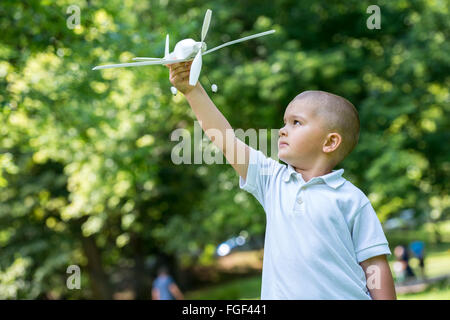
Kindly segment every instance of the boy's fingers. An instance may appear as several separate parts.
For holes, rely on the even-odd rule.
[[[189,66],[185,63],[178,63],[171,69],[174,71],[176,71],[180,69],[184,69],[188,67]]]
[[[172,70],[171,73],[175,76],[181,73],[190,72],[190,69],[184,68],[179,68],[175,71]]]
[[[185,76],[189,75],[190,71],[182,71],[184,72],[180,72],[179,76],[182,77],[187,77]]]
[[[179,75],[177,76],[172,78],[171,81],[176,87],[180,85],[184,86],[186,81],[188,81],[189,77],[189,75]]]
[[[185,72],[181,72],[173,76],[173,79],[176,81],[183,81],[184,78],[189,76],[189,71],[183,71]]]
[[[177,67],[175,68],[191,65],[192,63],[192,61],[184,61],[186,62],[181,62],[173,64],[173,66]]]

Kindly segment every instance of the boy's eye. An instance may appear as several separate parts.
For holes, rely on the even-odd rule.
[[[301,124],[298,120],[294,120],[294,125],[298,124],[297,123],[301,125]]]

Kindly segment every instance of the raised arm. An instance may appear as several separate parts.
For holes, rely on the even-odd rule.
[[[189,72],[192,61],[183,63],[171,64],[169,68],[170,70],[170,81],[177,89],[183,93],[201,125],[204,132],[209,138],[223,153],[228,161],[239,175],[245,180],[247,172],[249,160],[249,147],[235,136],[233,129],[227,120],[215,105],[199,82],[194,86],[189,86]]]

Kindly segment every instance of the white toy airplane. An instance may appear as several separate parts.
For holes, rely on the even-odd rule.
[[[202,65],[202,55],[210,53],[226,46],[274,33],[276,30],[272,30],[256,34],[228,42],[208,50],[204,40],[208,31],[212,12],[209,8],[206,12],[201,33],[201,41],[197,42],[190,38],[179,41],[176,45],[173,52],[169,53],[169,35],[166,36],[165,51],[164,58],[137,57],[132,60],[142,60],[142,62],[126,63],[109,65],[97,66],[92,69],[93,70],[122,67],[153,65],[162,64],[166,65],[186,61],[193,60],[191,67],[189,79],[189,83],[192,87],[197,83],[200,73]],[[172,94],[176,94],[177,91],[175,87],[171,87]],[[212,84],[212,89],[215,93],[217,90],[217,86]]]

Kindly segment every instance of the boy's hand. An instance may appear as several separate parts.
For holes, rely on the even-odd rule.
[[[190,71],[192,63],[192,59],[191,61],[176,63],[168,65],[164,65],[170,70],[170,82],[181,92],[186,95],[193,90],[196,86],[189,86],[189,79]],[[199,82],[197,82],[197,86],[198,85]]]

